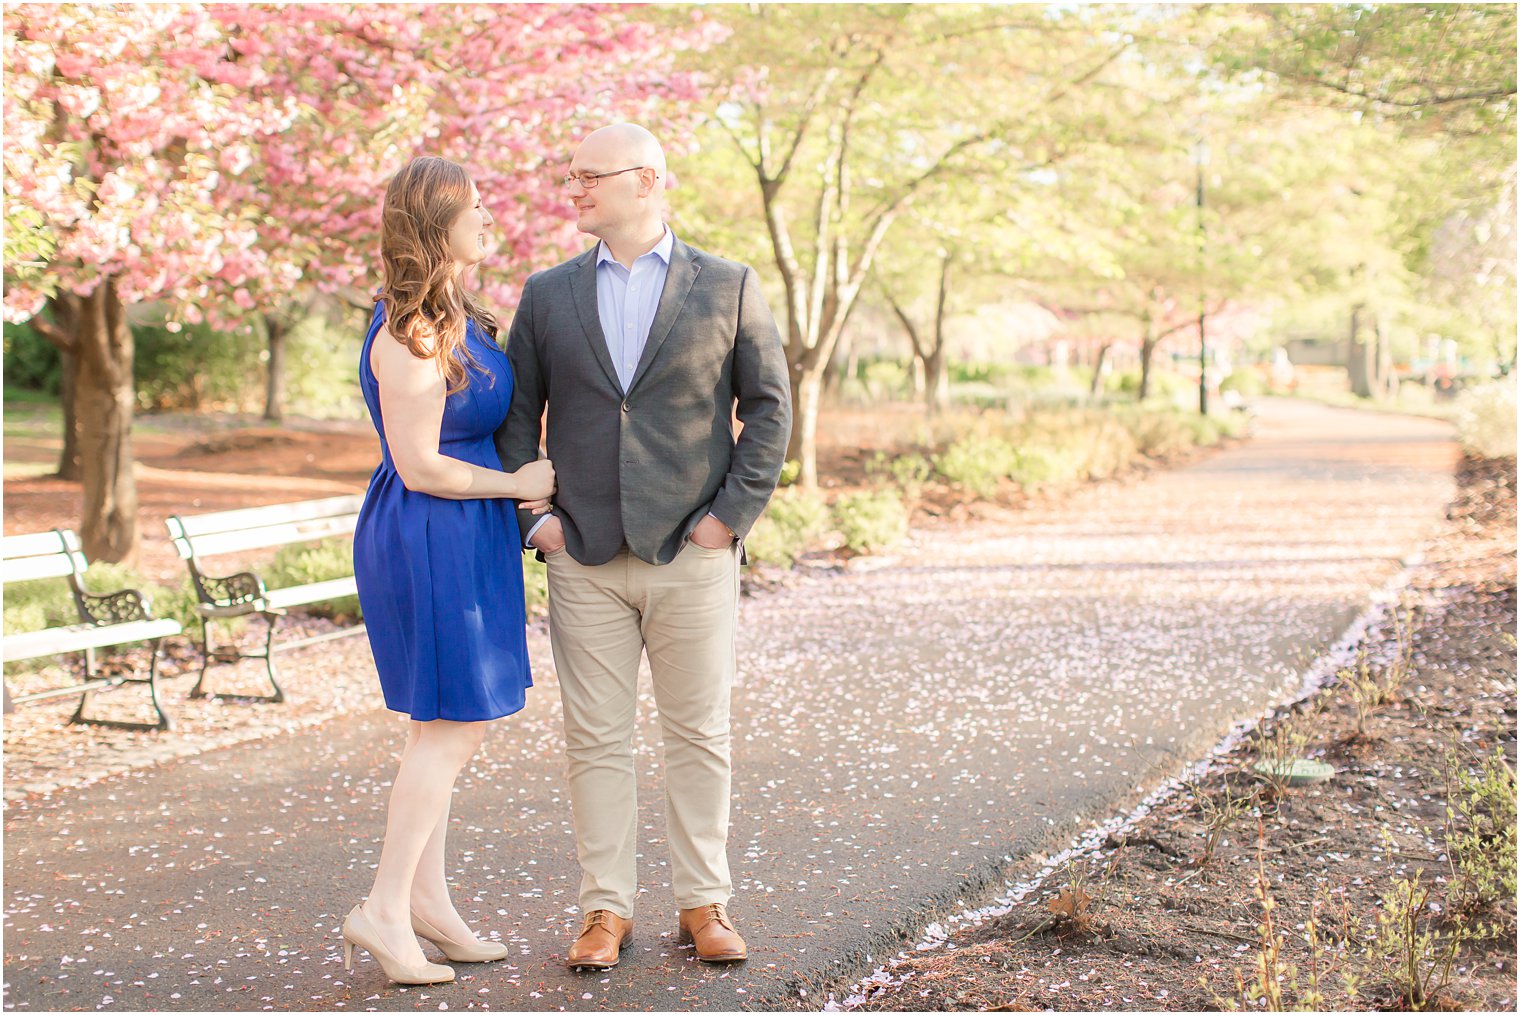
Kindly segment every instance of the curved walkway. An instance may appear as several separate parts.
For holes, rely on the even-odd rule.
[[[513,958],[493,966],[463,967],[452,986],[396,989],[367,958],[345,975],[334,929],[370,879],[401,723],[376,710],[9,806],[5,822],[5,1006],[19,1010],[642,1009],[730,1009],[823,1004],[807,985],[896,951],[929,914],[975,898],[1013,857],[1057,843],[1156,783],[1244,719],[1298,688],[1299,672],[1442,521],[1456,454],[1447,425],[1425,420],[1272,400],[1262,405],[1255,439],[1185,469],[1083,490],[1060,505],[962,527],[920,531],[906,551],[865,571],[812,578],[744,603],[735,712],[736,779],[731,852],[738,892],[732,910],[752,945],[748,963],[726,969],[705,967],[675,945],[652,701],[643,696],[640,733],[643,886],[635,940],[615,973],[573,976],[561,968],[578,883],[560,747],[558,701],[546,652],[528,710],[499,724],[456,797],[450,867],[466,917],[513,946]]]

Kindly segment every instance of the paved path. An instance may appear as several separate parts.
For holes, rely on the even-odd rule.
[[[345,975],[334,929],[369,882],[401,725],[375,711],[9,806],[5,822],[5,1006],[20,1009],[765,1009],[832,972],[859,972],[868,955],[892,954],[930,913],[974,899],[1009,859],[1065,839],[1151,785],[1226,732],[1298,686],[1298,672],[1438,524],[1453,488],[1449,428],[1433,421],[1267,401],[1254,440],[1179,471],[1084,490],[1061,506],[918,535],[910,551],[871,570],[818,578],[745,602],[735,709],[737,771],[731,849],[738,890],[733,909],[753,948],[747,965],[710,969],[676,946],[658,779],[658,736],[647,694],[640,718],[643,895],[635,943],[614,975],[570,975],[561,968],[578,882],[558,738],[558,700],[546,658],[528,710],[500,724],[456,795],[450,866],[467,917],[512,945],[513,958],[494,966],[460,967],[461,980],[446,987],[395,989],[367,957]]]

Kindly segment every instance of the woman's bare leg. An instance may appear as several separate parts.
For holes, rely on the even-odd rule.
[[[406,964],[421,963],[425,958],[409,924],[413,883],[431,840],[437,836],[438,867],[440,876],[448,810],[455,778],[481,744],[487,725],[436,720],[412,724],[388,805],[386,835],[374,882],[363,910],[395,958]]]

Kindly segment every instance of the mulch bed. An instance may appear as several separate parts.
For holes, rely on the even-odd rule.
[[[863,1011],[1213,1010],[1264,1006],[1241,995],[1257,981],[1263,950],[1261,890],[1273,901],[1271,938],[1281,938],[1276,964],[1285,1009],[1404,1010],[1412,1004],[1389,957],[1365,957],[1397,879],[1413,879],[1431,892],[1415,924],[1439,940],[1460,926],[1480,926],[1480,936],[1457,949],[1447,977],[1429,974],[1424,1008],[1513,1011],[1516,1006],[1516,910],[1513,896],[1465,914],[1453,909],[1457,878],[1447,848],[1448,760],[1470,773],[1498,750],[1508,762],[1511,799],[1516,748],[1515,462],[1467,459],[1447,531],[1429,546],[1400,603],[1364,637],[1359,653],[1370,676],[1387,678],[1404,630],[1406,676],[1358,728],[1358,710],[1344,674],[1304,701],[1277,712],[1199,776],[1097,847],[1061,865],[1034,858],[1009,877],[1028,891],[964,921],[940,945],[930,941],[861,984],[833,984],[834,1006]],[[1262,741],[1304,735],[1299,753],[1335,766],[1334,778],[1315,786],[1275,789],[1252,772]],[[1322,1001],[1306,997],[1313,958],[1306,937],[1311,916],[1319,934]],[[1210,822],[1229,794],[1250,802],[1231,822]],[[1207,862],[1201,862],[1210,825],[1225,827]],[[1342,974],[1350,970],[1362,978],[1352,994]],[[1510,861],[1513,865],[1513,814],[1510,810]]]

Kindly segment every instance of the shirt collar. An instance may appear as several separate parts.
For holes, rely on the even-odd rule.
[[[670,229],[666,225],[662,238],[651,250],[641,257],[646,257],[651,254],[656,255],[668,266],[673,249],[674,237]],[[604,240],[598,242],[596,262],[598,266],[605,262],[617,263]]]

